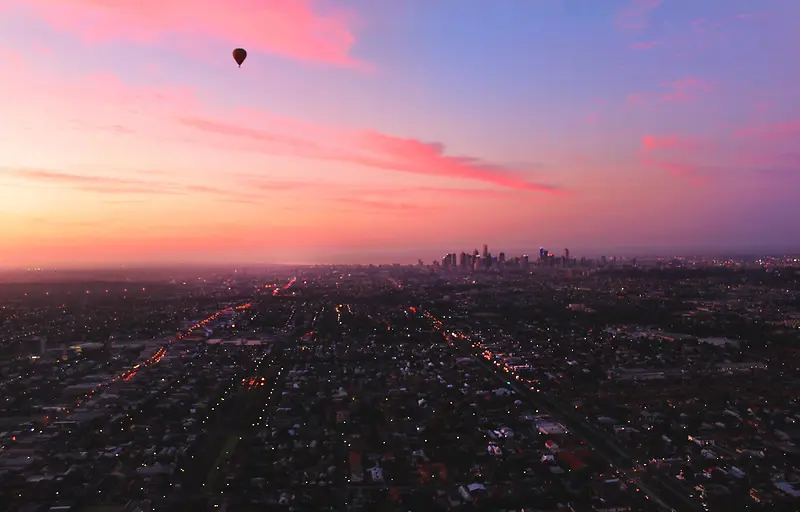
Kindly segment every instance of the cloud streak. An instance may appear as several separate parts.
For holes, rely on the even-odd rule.
[[[253,174],[245,174],[237,177],[243,179],[249,189],[270,192],[286,192],[307,193],[312,191],[316,193],[325,192],[346,201],[343,197],[353,197],[363,199],[381,198],[383,202],[385,198],[394,199],[419,199],[419,204],[432,201],[453,200],[457,201],[490,199],[517,200],[526,200],[530,197],[526,192],[512,189],[466,188],[438,187],[427,186],[380,188],[368,187],[332,181],[326,182],[312,182],[278,181],[264,180],[261,176]]]
[[[717,18],[713,19],[704,17],[693,20],[690,24],[691,29],[695,32],[703,35],[707,35],[718,31],[735,23],[740,22],[752,21],[769,19],[772,15],[767,12],[747,12],[721,18]]]
[[[696,140],[691,139],[678,135],[659,136],[655,135],[644,135],[641,140],[642,148],[647,151],[660,150],[677,150],[690,151],[699,149],[703,146]]]
[[[633,43],[630,47],[633,50],[648,50],[653,49],[659,47],[663,45],[663,41],[642,41]]]
[[[267,52],[298,61],[326,64],[340,67],[366,69],[368,65],[350,54],[356,41],[352,29],[354,18],[352,13],[342,10],[322,12],[309,0],[271,0],[267,2],[254,2],[250,0],[230,0],[223,2],[212,0],[147,0],[125,1],[69,0],[19,0],[11,3],[30,10],[57,29],[75,34],[90,43],[101,44],[115,40],[152,45],[173,45],[187,51],[196,51],[198,40],[210,39],[233,47],[242,45],[253,51]]]
[[[708,185],[712,180],[744,178],[753,178],[759,180],[778,178],[788,179],[800,176],[800,155],[793,152],[766,152],[760,144],[752,145],[742,144],[747,141],[736,141],[735,150],[721,143],[713,145],[708,142],[679,135],[645,135],[641,138],[642,156],[642,163],[647,166],[658,168],[679,179],[686,180],[694,185]],[[761,136],[773,134],[774,129],[781,135],[786,135],[787,125],[770,126],[751,128],[746,133],[748,137],[755,136],[758,143]],[[721,164],[715,162],[729,162]]]
[[[695,77],[690,76],[668,82],[660,83],[661,91],[657,92],[636,92],[627,94],[626,101],[628,106],[634,108],[641,107],[655,103],[687,103],[693,101],[703,94],[714,90],[714,86],[710,83]]]
[[[758,139],[772,141],[781,141],[800,137],[800,120],[795,121],[786,121],[774,123],[742,127],[735,132],[736,137],[745,138]]]
[[[0,176],[8,176],[36,184],[62,186],[85,192],[102,194],[139,195],[186,195],[192,193],[205,194],[225,199],[240,200],[251,200],[264,199],[260,195],[252,193],[227,190],[211,186],[196,184],[182,185],[168,182],[121,178],[95,175],[81,174],[43,169],[20,168],[12,169],[5,168],[0,170]]]
[[[471,156],[450,156],[445,154],[445,146],[440,143],[428,143],[409,138],[402,138],[371,131],[357,131],[337,130],[325,127],[315,130],[317,135],[328,134],[326,140],[314,141],[295,135],[283,133],[280,126],[273,126],[274,129],[261,129],[197,117],[184,117],[177,119],[181,124],[203,132],[258,142],[256,150],[324,161],[334,161],[378,169],[461,180],[470,180],[505,188],[553,194],[562,193],[554,186],[529,182],[519,176],[522,174]]]
[[[711,179],[707,174],[705,167],[691,163],[647,157],[643,163],[646,165],[662,169],[673,177],[688,181],[691,185],[698,186],[707,185]]]
[[[16,70],[21,82],[0,85],[5,101],[36,91],[29,97],[49,112],[52,119],[67,118],[66,129],[88,133],[102,133],[109,137],[127,138],[137,145],[145,139],[192,144],[196,147],[216,148],[240,154],[244,151],[316,161],[342,163],[370,169],[416,175],[422,177],[468,181],[505,189],[556,195],[565,193],[559,187],[529,179],[532,170],[519,170],[493,163],[471,155],[450,155],[443,143],[422,141],[409,137],[399,137],[371,130],[362,130],[317,124],[273,115],[257,110],[225,111],[213,108],[198,99],[200,95],[192,89],[167,84],[162,86],[131,86],[112,74],[97,73],[56,84],[23,65]],[[160,194],[186,194],[188,189],[164,182],[120,183],[78,182],[73,178],[72,186],[87,191],[108,190],[112,193],[145,193],[148,189]],[[234,196],[257,202],[262,198],[240,193]],[[233,197],[220,191],[217,196]]]
[[[650,25],[653,12],[661,5],[662,0],[632,0],[626,7],[618,11],[614,17],[614,25],[619,29],[632,31],[645,29]]]
[[[7,176],[20,179],[31,183],[71,188],[80,191],[104,194],[133,194],[174,195],[182,193],[177,188],[140,180],[131,180],[121,178],[78,174],[42,169],[19,168],[15,169],[0,169],[0,176]]]
[[[660,84],[670,91],[662,95],[662,100],[668,102],[684,102],[695,98],[698,94],[712,90],[711,84],[694,77],[687,77],[670,82]]]
[[[396,214],[400,213],[409,214],[427,214],[441,209],[438,206],[429,204],[425,205],[410,203],[400,203],[390,200],[380,200],[350,197],[348,198],[337,198],[334,202],[345,207],[342,211],[349,211],[357,213],[361,213],[365,210],[374,213],[381,213]]]
[[[674,177],[687,180],[695,186],[708,184],[709,178],[700,166],[682,161],[688,159],[696,157],[698,152],[707,146],[697,140],[678,135],[669,135],[661,136],[648,134],[641,137],[641,145],[644,152],[643,164],[661,169]],[[681,161],[674,160],[677,155]],[[667,154],[668,158],[663,157]]]

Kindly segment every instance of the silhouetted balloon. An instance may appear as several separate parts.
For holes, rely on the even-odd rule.
[[[247,56],[247,51],[241,48],[235,48],[232,53],[233,57],[237,64],[241,67],[241,65],[245,60]]]

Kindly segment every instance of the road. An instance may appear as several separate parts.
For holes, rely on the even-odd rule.
[[[198,322],[171,340],[159,346],[157,350],[146,359],[130,367],[124,369],[112,378],[105,382],[100,383],[87,393],[77,398],[75,404],[71,408],[63,410],[63,414],[69,415],[74,411],[94,398],[103,391],[115,383],[121,381],[127,381],[135,377],[140,368],[156,364],[161,361],[166,354],[168,347],[175,341],[181,340],[190,335],[195,330],[206,324],[211,322],[226,312],[234,310],[242,310],[251,307],[251,303],[247,303],[236,306],[225,308],[217,311],[203,320]],[[49,424],[61,418],[62,414],[58,412],[54,412],[45,418],[45,423]]]
[[[699,506],[677,490],[662,484],[663,493],[658,491],[643,481],[641,477],[634,472],[635,460],[615,443],[589,427],[586,423],[542,393],[535,392],[518,380],[514,375],[488,362],[474,347],[470,338],[462,333],[447,329],[441,321],[429,313],[416,310],[430,319],[434,328],[441,333],[454,348],[470,355],[502,382],[508,384],[519,394],[533,404],[536,408],[562,420],[569,429],[581,437],[618,472],[620,476],[635,484],[648,498],[662,510],[673,512],[683,511],[692,512],[700,510]]]

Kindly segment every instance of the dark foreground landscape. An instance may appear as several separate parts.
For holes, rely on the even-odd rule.
[[[281,268],[230,272],[190,270],[187,275],[100,275],[80,280],[21,280],[3,285],[1,314],[0,499],[2,511],[405,510],[675,511],[800,510],[800,410],[796,390],[800,388],[800,275],[791,262],[752,263],[569,266],[554,268],[491,268],[478,272],[448,267]]]

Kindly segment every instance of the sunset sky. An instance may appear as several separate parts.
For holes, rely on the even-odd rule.
[[[517,253],[568,247],[575,256],[656,251],[775,250],[800,247],[800,0],[749,0],[225,0],[0,0],[0,267],[217,262],[414,262],[489,244],[490,250]],[[230,52],[241,45],[250,55],[239,69]]]

